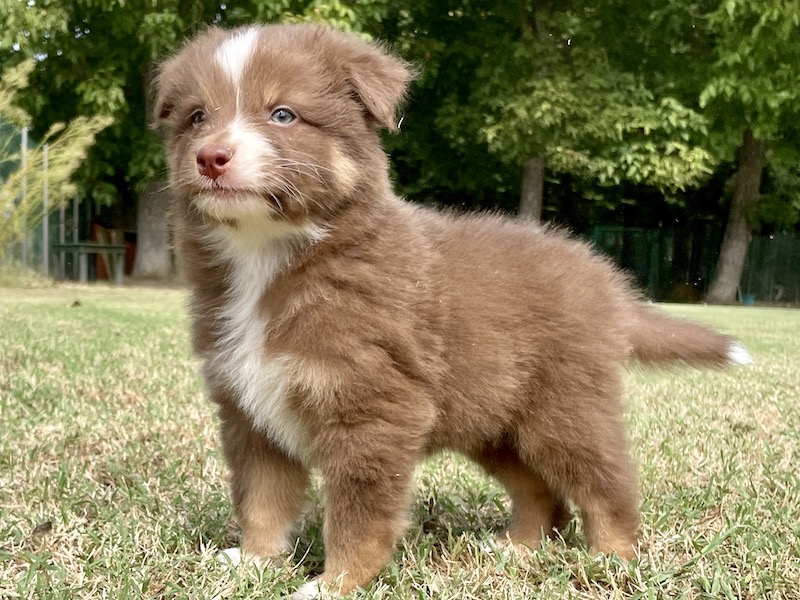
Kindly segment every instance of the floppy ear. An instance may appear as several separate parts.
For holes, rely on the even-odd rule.
[[[208,62],[208,53],[213,54],[213,49],[229,32],[212,26],[207,28],[185,44],[173,55],[160,63],[155,70],[155,74],[150,83],[148,98],[150,102],[147,111],[151,129],[164,131],[175,125],[173,114],[175,107],[185,99],[187,90],[182,88],[182,81],[188,81],[187,74],[201,72]]]
[[[151,100],[151,105],[148,111],[148,118],[150,122],[150,128],[157,131],[162,131],[166,128],[168,119],[171,115],[174,108],[174,101],[169,83],[170,79],[170,66],[174,59],[170,59],[158,66],[156,74],[152,79],[148,96]]]
[[[396,110],[405,96],[408,84],[416,75],[411,66],[400,59],[390,55],[377,46],[368,46],[352,58],[349,65],[349,79],[355,94],[377,124],[393,132],[397,130]]]

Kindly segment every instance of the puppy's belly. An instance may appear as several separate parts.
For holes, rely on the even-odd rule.
[[[288,406],[288,397],[290,386],[287,374],[290,357],[283,356],[268,360],[261,358],[260,353],[247,353],[241,349],[219,354],[209,359],[206,365],[206,373],[212,388],[221,386],[234,392],[233,397],[238,406],[251,420],[254,427],[265,434],[288,454],[301,462],[306,456],[308,447],[307,433],[300,419]]]

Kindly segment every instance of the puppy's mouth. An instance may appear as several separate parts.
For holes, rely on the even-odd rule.
[[[255,217],[267,217],[271,219],[279,218],[285,213],[286,199],[279,194],[247,188],[237,188],[218,186],[210,186],[199,190],[194,194],[193,201],[199,210],[218,220],[226,222],[233,220],[240,220]]]

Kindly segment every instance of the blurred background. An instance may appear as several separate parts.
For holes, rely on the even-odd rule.
[[[569,228],[630,270],[651,299],[685,302],[795,304],[800,302],[800,0],[481,1],[385,0],[330,1],[250,0],[228,4],[201,0],[1,0],[5,25],[0,32],[0,258],[4,269],[33,270],[48,278],[179,281],[170,249],[162,142],[148,127],[149,85],[159,61],[178,49],[186,38],[211,24],[227,27],[256,22],[321,22],[379,41],[418,67],[420,74],[403,109],[400,132],[384,137],[398,191],[411,201],[470,210],[493,210]]]

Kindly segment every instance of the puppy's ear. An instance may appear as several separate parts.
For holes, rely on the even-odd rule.
[[[378,125],[384,127],[393,132],[397,130],[396,113],[399,105],[405,96],[408,84],[417,75],[412,67],[400,59],[390,55],[377,46],[372,45],[362,49],[349,63],[349,79],[355,94]]]
[[[174,111],[185,99],[189,90],[185,89],[186,81],[192,81],[189,75],[203,72],[209,61],[209,54],[213,55],[215,49],[224,38],[230,36],[229,32],[211,25],[198,34],[193,40],[188,42],[173,55],[162,62],[156,67],[154,75],[151,80],[148,96],[149,103],[147,113],[151,128],[163,132],[167,132],[178,125]]]
[[[152,80],[149,92],[149,97],[151,100],[151,105],[148,111],[148,116],[150,123],[150,128],[163,133],[167,128],[168,121],[174,109],[175,103],[170,83],[170,77],[171,65],[175,59],[170,59],[160,65],[155,76]]]

